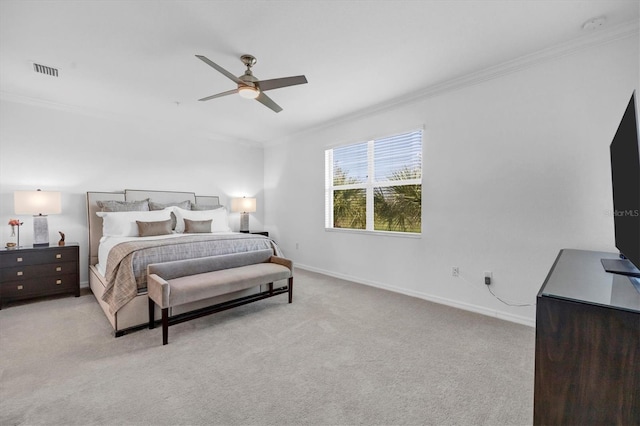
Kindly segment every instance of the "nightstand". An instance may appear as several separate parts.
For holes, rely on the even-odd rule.
[[[269,236],[269,232],[267,231],[240,231],[238,232],[251,234],[262,235],[267,237]]]
[[[45,296],[69,293],[79,297],[80,293],[79,276],[79,245],[75,243],[68,243],[64,246],[32,247],[21,247],[17,249],[0,249],[0,310],[3,303],[19,300],[30,299]]]

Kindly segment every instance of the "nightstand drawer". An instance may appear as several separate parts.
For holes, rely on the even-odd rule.
[[[69,261],[73,261],[77,259],[77,248],[71,247],[65,247],[55,248],[56,247],[45,250],[26,250],[4,251],[0,257],[0,267],[4,268],[9,267],[25,265],[31,265]]]
[[[1,282],[0,286],[0,294],[3,299],[8,299],[15,300],[43,295],[51,295],[59,293],[67,293],[74,292],[77,285],[78,278],[77,274],[69,274],[60,276],[44,277],[29,280]]]
[[[0,280],[5,281],[26,280],[43,277],[69,274],[73,274],[77,272],[78,267],[76,262],[66,262],[62,263],[53,263],[49,264],[27,265],[0,269]]]

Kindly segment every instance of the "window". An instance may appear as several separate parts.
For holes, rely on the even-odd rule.
[[[419,130],[398,135],[334,148],[325,151],[325,227],[387,232],[421,233],[422,150],[422,131]]]

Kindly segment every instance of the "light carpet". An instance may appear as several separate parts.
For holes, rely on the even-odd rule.
[[[523,425],[532,423],[535,330],[529,327],[298,269],[295,276],[294,303],[288,304],[284,295],[170,327],[168,346],[162,346],[161,329],[142,330],[116,339],[95,298],[86,290],[81,298],[65,297],[5,307],[0,312],[0,425],[329,425]]]

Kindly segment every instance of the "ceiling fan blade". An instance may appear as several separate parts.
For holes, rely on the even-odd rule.
[[[257,98],[255,99],[272,110],[277,113],[283,110],[282,109],[279,105],[278,105],[270,98],[268,96],[261,92]]]
[[[194,55],[198,58],[218,71],[236,83],[240,84],[244,84],[240,79],[223,68],[202,55]]]
[[[299,75],[301,76],[296,76],[280,78],[273,79],[267,80],[260,80],[256,82],[261,91],[265,91],[290,86],[302,84],[306,84],[308,81],[304,75]]]
[[[201,101],[207,101],[212,99],[221,97],[237,93],[238,91],[238,89],[234,89],[228,91],[216,94],[200,99],[198,100]]]

